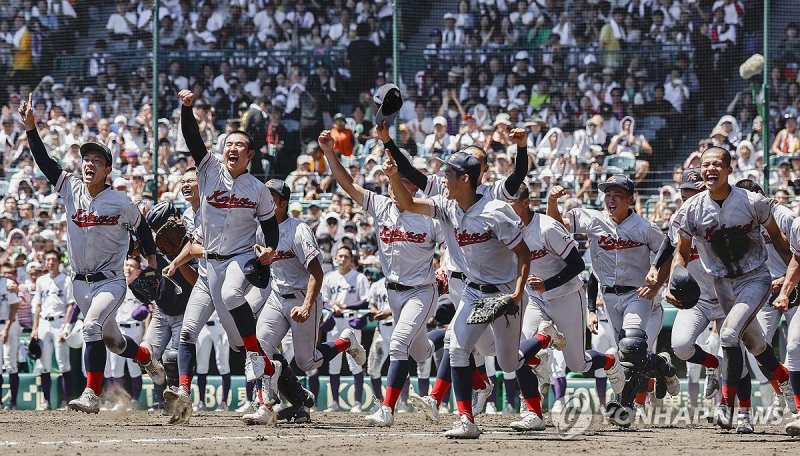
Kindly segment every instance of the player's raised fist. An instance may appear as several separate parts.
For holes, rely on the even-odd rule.
[[[385,121],[375,126],[376,135],[384,144],[391,140],[389,134],[389,127]]]
[[[568,193],[566,189],[563,187],[559,185],[554,185],[556,186],[553,186],[549,193],[548,198],[554,201],[556,201],[560,198],[564,196]]]
[[[330,130],[325,130],[321,132],[318,138],[318,142],[324,154],[333,153],[334,149],[333,150],[334,141],[332,136]]]
[[[34,129],[36,125],[35,120],[33,113],[32,102],[32,93],[29,93],[28,100],[21,103],[18,109],[18,112],[22,120],[26,130],[29,131]]]
[[[509,135],[511,142],[521,149],[527,148],[527,133],[525,129],[521,128],[512,129]]]
[[[179,99],[180,97],[181,102],[184,106],[191,107],[193,103],[194,99],[194,97],[193,93],[189,90],[182,90],[178,93]]]

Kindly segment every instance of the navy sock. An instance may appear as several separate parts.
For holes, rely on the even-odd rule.
[[[793,391],[795,395],[800,395],[800,371],[789,371],[789,380]]]
[[[246,301],[244,303],[235,308],[230,310],[230,313],[239,332],[241,337],[244,338],[254,335],[256,331],[256,321],[252,309]]]
[[[253,396],[255,383],[251,381],[246,381],[245,387],[246,389],[246,397],[248,401],[252,401],[253,400]]]
[[[106,348],[104,343],[102,340],[98,341],[85,342],[84,359],[86,370],[92,372],[102,372],[105,370],[106,358]]]
[[[530,366],[524,365],[516,371],[517,381],[519,389],[522,394],[523,398],[527,399],[540,396],[538,379]]]
[[[71,392],[71,383],[70,372],[63,372],[59,378],[59,385],[61,397],[61,401],[66,401],[70,400]]]
[[[725,366],[723,378],[723,384],[736,388],[737,387],[743,371],[743,354],[740,346],[734,347],[722,347]]]
[[[739,380],[737,392],[737,397],[740,402],[745,401],[750,401],[752,393],[752,379],[749,370],[746,375]]]
[[[262,389],[263,385],[263,383],[262,378],[259,378],[254,381],[254,396],[257,401],[258,396],[257,391]]]
[[[516,409],[518,394],[519,396],[519,386],[518,382],[515,377],[515,379],[504,379],[504,388],[506,403],[512,407]]]
[[[123,336],[125,340],[126,344],[125,349],[118,355],[127,358],[131,358],[131,359],[135,357],[138,351],[138,345],[131,337],[127,336]]]
[[[222,394],[221,399],[223,403],[227,404],[229,395],[231,388],[231,373],[221,375],[222,390]]]
[[[197,374],[197,385],[199,392],[199,402],[204,405],[206,396],[207,374]]]
[[[178,365],[179,375],[183,376],[184,375],[191,376],[193,370],[196,357],[196,344],[180,341],[178,348]]]
[[[408,378],[409,370],[409,360],[390,360],[387,376],[387,387],[391,387],[399,389],[403,388]]]
[[[451,375],[453,380],[452,387],[455,395],[456,401],[472,401],[472,373],[473,369],[469,367],[451,367],[452,374]]]
[[[314,394],[315,398],[319,398],[320,385],[319,378],[319,374],[318,374],[308,377],[308,382],[309,390]]]
[[[139,401],[143,387],[143,383],[142,376],[131,377],[131,398],[137,402]]]
[[[768,343],[766,348],[761,354],[754,356],[763,369],[767,372],[771,373],[775,371],[779,366],[779,362],[774,353],[773,348]]]
[[[449,386],[443,398],[441,403],[445,405],[449,405],[452,393],[452,386],[453,385]]]
[[[704,365],[709,354],[700,347],[700,346],[696,344],[694,345],[695,353],[688,359],[684,361],[691,363],[697,364]]]
[[[442,358],[438,368],[437,374],[437,378],[450,383],[452,382],[452,371],[450,363],[450,354],[448,349],[444,350]]]
[[[340,374],[329,374],[329,381],[332,394],[332,404],[338,404],[339,400],[340,378]]]
[[[520,343],[520,351],[523,356],[523,360],[527,361],[531,359],[537,355],[542,348],[540,339],[534,336]]]
[[[434,351],[438,351],[439,349],[443,348],[446,330],[444,329],[436,329],[427,333],[428,340],[433,343]]]
[[[554,391],[554,398],[557,400],[562,398],[565,396],[567,384],[567,381],[565,377],[558,377],[552,384]],[[642,382],[645,383],[647,382]]]
[[[400,397],[403,402],[408,402],[410,383],[410,379],[407,375],[407,379],[404,384],[401,390],[401,394]]]
[[[607,383],[607,377],[596,377],[595,380],[596,388],[598,395],[598,399],[601,405],[606,405]]]
[[[41,383],[41,387],[45,400],[50,404],[51,394],[51,389],[52,385],[51,376],[49,372],[40,374]]]
[[[355,401],[359,403],[363,403],[363,393],[364,375],[363,371],[353,375]]]
[[[418,394],[421,396],[429,395],[428,394],[430,386],[430,382],[429,378],[418,378]]]
[[[373,392],[373,394],[378,401],[383,401],[382,380],[379,376],[378,378],[370,378],[371,385]]]
[[[589,371],[593,372],[599,369],[603,369],[606,363],[606,359],[607,359],[605,354],[598,351],[592,350],[587,350],[587,352],[591,358],[591,366]]]

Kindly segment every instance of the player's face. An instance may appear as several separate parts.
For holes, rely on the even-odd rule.
[[[130,259],[125,261],[123,271],[126,279],[129,283],[139,276],[141,272],[140,264],[135,260]]]
[[[624,217],[633,201],[633,196],[627,191],[620,188],[615,188],[611,187],[605,192],[604,201],[606,209],[612,217]]]
[[[515,213],[522,218],[523,216],[527,216],[528,210],[529,212],[530,200],[527,196],[526,198],[519,198],[514,201],[511,205]]]
[[[723,153],[715,150],[705,152],[702,156],[702,159],[700,167],[701,171],[701,176],[705,182],[708,189],[713,191],[726,185],[728,181],[728,176],[733,172],[732,168],[723,161]]]
[[[191,171],[184,174],[179,181],[180,185],[180,190],[184,198],[191,203],[199,201],[200,193],[199,193],[197,177],[196,172]]]
[[[465,188],[469,186],[468,177],[466,174],[460,174],[454,170],[448,168],[445,172],[445,185],[448,190],[448,199],[454,199],[463,192],[465,191]]]
[[[227,170],[233,175],[239,175],[245,171],[249,162],[253,157],[256,151],[252,150],[247,137],[240,134],[231,134],[226,137],[223,153],[223,160]]]
[[[340,273],[345,273],[350,271],[352,267],[352,254],[348,251],[342,249],[337,253],[336,258],[338,269]]]
[[[52,273],[57,272],[59,267],[60,263],[58,256],[54,254],[47,254],[44,259],[45,263],[44,265],[47,270]]]
[[[111,168],[104,155],[99,152],[92,151],[85,154],[82,161],[82,168],[83,182],[87,185],[95,185],[104,183],[111,170]]]

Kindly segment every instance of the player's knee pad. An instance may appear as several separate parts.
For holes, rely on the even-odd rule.
[[[641,369],[647,364],[647,355],[648,349],[647,336],[645,331],[637,329],[624,329],[620,331],[618,344],[621,357],[620,361],[625,367],[635,369]]]
[[[172,387],[173,383],[177,385],[179,377],[178,364],[178,359],[179,357],[178,350],[170,348],[166,350],[162,356],[162,360],[168,384]]]

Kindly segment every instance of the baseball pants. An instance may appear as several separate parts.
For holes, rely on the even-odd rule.
[[[390,360],[407,360],[411,357],[418,362],[429,359],[433,352],[433,345],[427,338],[427,330],[426,323],[433,315],[435,311],[435,304],[438,298],[438,294],[434,285],[430,284],[403,291],[388,290],[388,301],[394,320],[394,324],[389,345],[389,354]]]
[[[180,341],[192,344],[196,344],[200,332],[206,323],[214,312],[215,308],[209,288],[208,278],[200,276],[197,281],[191,292],[184,315],[180,335]],[[218,306],[217,313],[221,324],[227,333],[230,346],[237,347],[244,346],[234,321],[228,310],[222,306]]]
[[[490,356],[495,353],[494,340],[494,336],[490,328],[489,330],[484,332],[479,340],[475,345],[473,352],[476,365],[481,366],[484,364],[486,356]],[[450,297],[456,308],[456,314],[460,308],[462,297],[466,284],[462,279],[456,278],[451,275],[448,282],[448,292]],[[444,346],[449,348],[450,338],[450,330],[445,336]]]
[[[120,378],[124,377],[125,367],[127,365],[130,377],[139,377],[143,374],[140,365],[131,358],[125,358],[115,354],[109,354],[109,376],[113,378]],[[123,335],[130,337],[136,344],[140,343],[144,334],[144,324],[141,322],[133,322],[129,323],[122,323],[131,327],[120,326],[120,330]]]
[[[654,307],[654,301],[639,296],[637,291],[636,290],[622,294],[617,294],[603,291],[602,295],[608,317],[614,332],[615,341],[619,342],[619,334],[621,330],[636,329],[647,331],[648,323]]]
[[[228,337],[222,326],[218,320],[210,320],[204,324],[198,336],[196,347],[196,374],[208,374],[210,361],[211,349],[214,348],[216,364],[220,375],[230,374]]]
[[[41,373],[51,373],[53,354],[55,350],[55,357],[59,372],[64,373],[71,371],[70,356],[69,347],[65,341],[60,341],[60,338],[64,323],[64,316],[59,316],[51,321],[44,318],[40,318],[37,332],[42,352],[41,358],[39,364]]]
[[[77,304],[84,316],[83,336],[85,342],[103,341],[109,351],[116,354],[121,354],[126,347],[127,343],[115,319],[116,313],[123,301],[126,293],[127,286],[123,276],[98,282],[89,283],[78,280],[73,281],[73,294]]]
[[[339,375],[341,371],[342,361],[343,355],[347,357],[348,365],[352,374],[358,374],[363,372],[362,366],[355,362],[349,353],[345,352],[337,355],[329,361],[329,375]],[[327,341],[332,341],[338,339],[341,333],[344,329],[349,328],[349,317],[334,317],[335,326],[327,335]],[[322,358],[321,353],[317,352],[319,361],[315,361],[316,366],[307,369],[301,366],[299,362],[299,354],[297,342],[295,342],[296,359],[298,360],[298,366],[304,370],[310,370],[317,367],[322,364]],[[361,341],[361,330],[353,330],[354,335],[359,342]]]
[[[782,318],[786,320],[788,326],[790,326],[798,307],[791,308],[783,314],[770,304],[765,304],[757,314],[756,318],[765,336],[767,343],[771,344],[778,329]]]
[[[656,302],[656,306],[652,311],[646,325],[645,330],[648,340],[648,347],[649,351],[655,353],[658,337],[663,325],[663,320],[664,312],[660,302]]]
[[[528,293],[528,303],[524,317],[523,333],[529,333],[526,339],[534,336],[538,331],[539,325],[545,320],[552,321],[559,331],[563,333],[568,342],[563,353],[565,364],[573,372],[587,372],[591,366],[591,357],[585,352],[586,316],[585,312],[586,298],[581,289],[562,296],[548,298],[546,302],[540,299],[532,297],[532,294]]]
[[[14,321],[10,327],[8,339],[6,343],[0,345],[2,352],[1,354],[3,362],[3,371],[8,374],[14,374],[18,373],[19,350],[20,342],[20,336],[22,332],[22,327],[18,321]]]
[[[150,323],[145,333],[143,341],[150,344],[157,359],[161,359],[165,351],[169,348],[177,350],[181,330],[183,323],[183,315],[170,316],[163,313],[161,309],[157,307],[152,314]]]
[[[789,323],[786,348],[787,354],[786,361],[788,370],[794,372],[800,371],[800,318],[791,318]],[[796,391],[795,394],[800,394],[800,391]],[[797,308],[792,309],[796,310]]]
[[[696,306],[690,309],[679,309],[672,327],[671,344],[674,352],[677,357],[685,361],[692,357],[695,353],[695,345],[701,345],[708,337],[710,323],[716,321],[720,327],[725,317],[724,313],[718,303],[700,300]],[[690,364],[693,366],[698,366],[698,379],[699,377],[699,364]],[[705,333],[706,337],[702,337]]]
[[[758,324],[753,324],[757,314],[768,298],[771,286],[771,277],[765,265],[755,270],[735,278],[714,278],[714,287],[721,307],[726,316],[719,330],[722,348],[738,347],[742,341],[755,356],[759,355],[767,348],[767,343],[761,328]]]
[[[382,376],[382,366],[389,357],[389,345],[393,328],[393,323],[387,324],[378,321],[377,330],[373,336],[373,340],[368,354],[367,367],[367,371],[371,379],[380,379]]]
[[[295,292],[293,298],[284,298],[276,291],[272,290],[259,315],[256,327],[256,336],[264,351],[270,357],[282,351],[282,343],[290,328],[292,333],[292,341],[295,362],[302,371],[309,371],[319,368],[323,363],[324,359],[322,353],[317,350],[320,318],[322,309],[322,304],[319,298],[313,307],[308,318],[303,324],[291,319],[291,312],[292,308],[303,305],[305,295],[301,292]],[[336,318],[337,327],[330,332],[335,334],[334,339],[347,325],[347,318]],[[341,354],[330,361],[331,373],[338,374],[341,367]],[[354,370],[356,363],[348,356],[351,372],[356,373],[361,372],[361,368]],[[339,367],[334,372],[333,365],[337,358]],[[345,326],[339,328],[339,320],[343,321]],[[360,331],[355,331],[357,335],[360,341]]]

